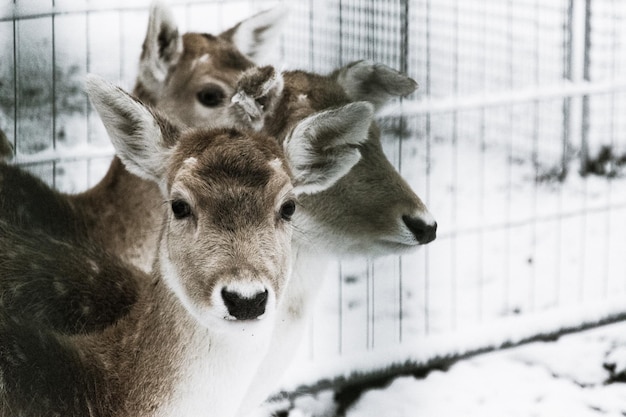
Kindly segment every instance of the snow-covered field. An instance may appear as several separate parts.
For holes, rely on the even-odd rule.
[[[626,343],[626,324],[620,323],[562,337],[556,342],[539,342],[478,356],[458,362],[443,370],[433,370],[425,376],[402,376],[386,381],[378,387],[366,388],[346,402],[349,397],[329,390],[301,397],[290,404],[274,403],[274,409],[289,411],[288,417],[335,417],[340,410],[347,417],[379,417],[383,416],[406,417],[458,417],[530,417],[578,417],[623,416],[626,411],[626,387],[624,375],[626,360],[623,348]]]

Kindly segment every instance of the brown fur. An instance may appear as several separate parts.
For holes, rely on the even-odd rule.
[[[27,230],[0,220],[0,310],[8,316],[21,318],[41,328],[53,329],[61,333],[85,333],[105,328],[127,313],[137,297],[138,289],[147,279],[140,273],[94,245],[84,242],[79,245],[53,238],[47,234]]]
[[[179,272],[176,277],[162,278],[162,259],[158,260],[151,280],[86,241],[79,245],[58,241],[46,235],[26,233],[13,225],[0,222],[0,277],[2,282],[0,324],[0,415],[43,416],[139,416],[168,410],[172,401],[178,401],[177,393],[193,388],[183,388],[189,371],[187,360],[205,357],[220,372],[219,362],[228,359],[215,356],[222,339],[216,339],[206,322],[199,324],[172,291],[166,280],[180,280],[194,306],[211,305],[211,285],[250,278],[243,272],[247,264],[255,273],[252,279],[266,279],[279,298],[287,277],[289,232],[284,220],[280,220],[276,200],[283,201],[288,196],[281,194],[290,182],[286,172],[270,167],[270,161],[282,160],[281,151],[273,139],[257,134],[245,134],[232,129],[191,131],[183,134],[169,163],[166,175],[169,193],[183,187],[193,200],[195,232],[189,229],[190,222],[165,216],[161,238],[162,251]],[[129,293],[132,308],[114,324],[106,323],[101,330],[86,334],[70,329],[74,336],[63,336],[51,316],[48,328],[46,321],[20,310],[41,302],[42,294],[51,297],[43,303],[62,303],[64,299],[77,310],[90,310],[92,303],[89,297],[105,293],[114,300],[122,300],[115,290]],[[225,373],[237,381],[241,374],[225,365]],[[228,387],[238,382],[221,379],[215,385]],[[80,324],[70,316],[59,320]],[[138,284],[126,289],[120,283]],[[228,227],[221,227],[220,222],[227,222]]]
[[[309,216],[319,227],[306,231],[305,240],[322,242],[326,249],[338,254],[366,254],[379,252],[386,253],[401,252],[414,246],[387,241],[386,237],[397,234],[398,223],[393,219],[400,219],[403,215],[414,216],[416,212],[428,213],[426,206],[401,177],[385,156],[380,141],[380,131],[376,124],[372,123],[367,140],[358,147],[362,159],[331,188],[312,195],[303,195],[300,199]],[[301,71],[288,71],[283,73],[284,87],[275,109],[265,116],[263,130],[275,137],[282,143],[297,123],[306,117],[324,110],[335,108],[352,102],[337,81],[336,72],[327,76]],[[328,135],[329,139],[340,133],[335,128],[319,132],[320,136]]]

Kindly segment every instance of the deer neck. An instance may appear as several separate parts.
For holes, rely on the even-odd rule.
[[[162,214],[162,197],[157,185],[152,182],[140,178],[126,170],[123,164],[118,157],[114,157],[108,171],[102,180],[93,188],[72,198],[75,207],[80,211],[86,225],[90,239],[100,243],[106,248],[124,260],[138,267],[144,271],[150,271],[156,251],[159,234],[159,227]]]
[[[292,274],[276,316],[276,321],[270,346],[258,368],[252,381],[249,385],[243,401],[237,415],[239,417],[249,416],[255,409],[273,393],[299,350],[320,290],[329,265],[331,261],[330,257],[321,252],[316,251],[306,244],[294,238],[292,246],[294,256],[292,263]]]
[[[104,178],[94,187],[83,193],[69,197],[72,203],[85,223],[88,239],[98,242],[125,261],[148,273],[151,269],[157,248],[160,220],[162,216],[162,197],[157,185],[150,181],[145,180],[129,172],[119,158],[115,155]],[[155,104],[155,99],[141,82],[137,82],[133,93],[146,104]]]

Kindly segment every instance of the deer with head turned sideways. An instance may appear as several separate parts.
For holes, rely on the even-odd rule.
[[[45,415],[82,416],[207,416],[226,417],[234,415],[258,364],[268,348],[277,308],[288,281],[291,268],[291,219],[296,209],[295,197],[300,187],[309,188],[312,182],[293,176],[276,141],[265,134],[225,127],[185,129],[156,113],[122,91],[93,76],[88,81],[88,92],[110,135],[121,161],[134,173],[157,185],[167,208],[164,213],[155,263],[150,278],[87,241],[78,246],[41,233],[25,231],[5,221],[0,222],[0,280],[4,286],[0,298],[0,415],[40,416]],[[49,293],[39,296],[62,299],[85,290],[92,293],[105,284],[96,276],[106,270],[113,281],[136,283],[136,298],[116,323],[86,334],[65,335],[29,319],[28,313],[9,308],[9,304],[37,280],[48,281]],[[92,307],[93,299],[67,300],[87,311]],[[350,157],[336,159],[335,164],[352,163]],[[29,275],[20,283],[21,275],[27,268]],[[54,259],[63,267],[51,265],[47,260]],[[38,257],[29,258],[37,250]]]
[[[327,261],[333,258],[358,254],[375,255],[404,252],[435,239],[437,225],[425,206],[391,165],[382,152],[379,130],[371,118],[353,117],[349,125],[360,127],[347,132],[338,125],[333,128],[319,128],[314,121],[319,117],[333,119],[337,108],[367,103],[374,111],[394,96],[406,95],[416,88],[415,82],[406,76],[384,65],[360,60],[325,76],[301,71],[276,72],[272,67],[252,68],[242,76],[233,96],[233,117],[240,123],[247,123],[251,128],[274,135],[285,149],[287,163],[309,178],[315,174],[307,171],[311,153],[323,155],[323,151],[297,143],[309,135],[342,137],[347,141],[355,142],[355,137],[362,138],[354,148],[359,152],[360,159],[330,187],[324,190],[304,189],[298,197],[302,208],[294,218],[294,273],[280,308],[271,346],[246,396],[241,416],[250,411],[271,391],[271,381],[277,381],[297,349],[320,287]],[[313,166],[333,159],[326,155]],[[336,118],[345,120],[345,115]]]

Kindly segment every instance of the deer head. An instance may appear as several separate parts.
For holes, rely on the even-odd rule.
[[[152,111],[121,90],[91,75],[87,81],[87,92],[103,121],[120,158],[131,172],[158,183],[169,208],[165,218],[159,250],[159,268],[166,283],[190,313],[200,322],[209,325],[231,321],[260,319],[272,313],[289,275],[291,228],[290,221],[295,209],[295,200],[290,174],[279,147],[271,138],[261,134],[245,133],[229,128],[186,131],[157,113]]]
[[[371,109],[379,108],[391,98],[408,94],[415,90],[417,84],[406,76],[386,66],[362,60],[342,68],[329,76],[321,76],[300,71],[286,72],[278,83],[277,76],[264,68],[248,68],[235,90],[233,105],[239,109],[233,112],[252,128],[268,132],[281,139],[291,168],[305,177],[315,174],[311,171],[318,165],[305,165],[298,158],[304,153],[319,155],[318,163],[332,159],[322,147],[315,149],[297,144],[301,138],[314,136],[352,143],[354,152],[361,155],[346,175],[342,175],[336,184],[323,190],[309,189],[300,198],[304,208],[297,216],[298,230],[306,234],[307,242],[315,242],[337,254],[363,254],[378,255],[401,252],[433,240],[436,234],[436,223],[424,204],[397,172],[383,153],[378,126],[371,120],[349,110],[353,107],[369,104]]]
[[[208,120],[222,117],[228,105],[235,84],[242,71],[253,66],[252,59],[258,60],[264,58],[277,42],[280,27],[285,15],[285,8],[277,8],[262,12],[243,21],[218,35],[203,33],[188,33],[181,35],[169,9],[159,3],[154,3],[151,7],[148,28],[140,60],[138,77],[134,93],[145,102],[156,106],[167,114],[176,117],[189,126],[199,126],[206,125]]]

